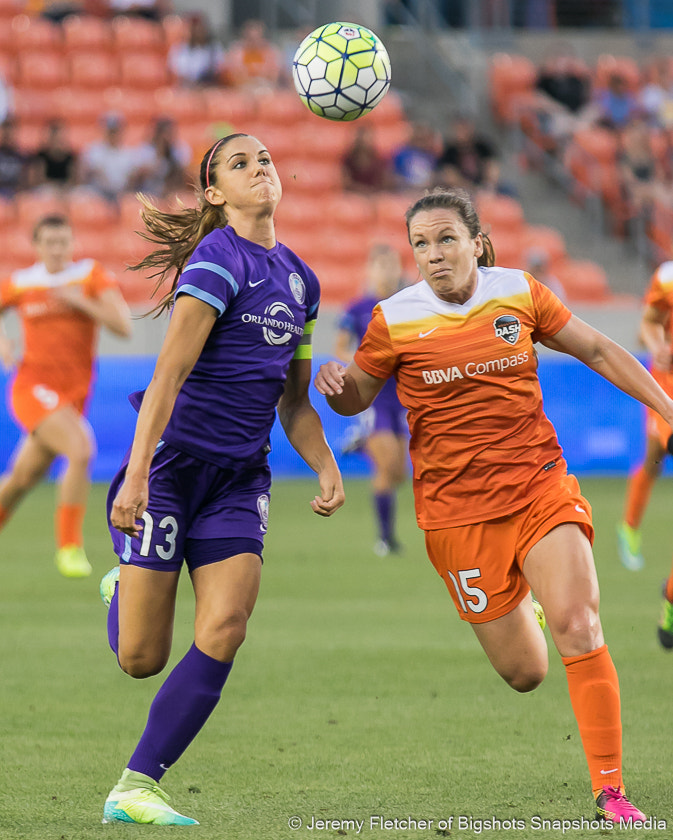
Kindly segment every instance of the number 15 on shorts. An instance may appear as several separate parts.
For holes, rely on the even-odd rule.
[[[464,613],[469,611],[478,614],[484,611],[488,604],[488,598],[485,592],[481,589],[475,586],[470,585],[470,582],[481,577],[481,571],[477,568],[472,569],[462,570],[457,571],[457,579],[453,572],[447,570],[447,574],[455,590],[457,598]]]

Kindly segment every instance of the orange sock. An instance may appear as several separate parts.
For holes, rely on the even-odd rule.
[[[630,478],[627,494],[624,516],[625,522],[632,528],[637,529],[640,527],[645,510],[649,502],[652,489],[657,479],[647,473],[643,467],[640,467]]]
[[[606,644],[581,656],[561,657],[565,666],[571,702],[577,722],[590,773],[592,788],[596,796],[605,784],[623,790],[622,769],[622,732],[618,676]]]
[[[665,591],[666,597],[669,601],[669,602],[673,603],[673,568],[672,568],[666,583],[666,589]]]
[[[56,533],[58,549],[68,545],[83,546],[83,540],[82,528],[85,511],[85,505],[66,505],[62,504],[57,506],[56,513]]]
[[[0,530],[9,518],[9,510],[0,505]]]

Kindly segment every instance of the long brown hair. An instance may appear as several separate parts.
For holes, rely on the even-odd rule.
[[[470,237],[474,240],[481,232],[483,240],[483,254],[476,260],[479,266],[491,267],[495,265],[495,251],[488,235],[483,232],[477,211],[468,192],[462,188],[449,189],[441,187],[436,187],[416,201],[407,211],[405,215],[408,237],[411,220],[417,213],[437,209],[453,210],[458,214],[468,230]]]
[[[198,208],[187,208],[183,206],[175,212],[163,211],[156,207],[147,196],[139,193],[138,198],[142,206],[141,216],[147,231],[139,233],[143,238],[158,246],[138,263],[129,267],[133,270],[150,269],[150,277],[156,280],[151,296],[159,293],[170,277],[170,289],[163,293],[155,307],[148,313],[157,316],[172,307],[178,279],[186,263],[201,240],[212,231],[227,226],[227,219],[223,207],[210,204],[205,195],[205,189],[213,183],[214,173],[224,146],[231,140],[248,135],[237,133],[222,137],[208,149],[202,158],[199,175],[199,184],[196,189]]]

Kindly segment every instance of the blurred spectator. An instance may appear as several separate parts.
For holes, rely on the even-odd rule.
[[[7,83],[1,75],[0,78],[0,124],[4,123],[10,116],[13,110],[13,102],[14,98],[12,89],[8,82]]]
[[[121,15],[141,17],[153,21],[159,21],[173,10],[169,0],[109,0],[109,11],[114,15]]]
[[[665,174],[659,164],[653,151],[649,125],[644,119],[637,118],[630,121],[622,132],[618,160],[618,167],[622,188],[630,217],[648,214],[655,200],[660,197],[665,200],[669,188],[665,185]]]
[[[7,198],[11,198],[19,192],[29,186],[29,156],[20,149],[15,137],[16,124],[13,118],[9,117],[0,124],[0,195]]]
[[[437,162],[435,182],[450,188],[461,187],[471,191],[477,188],[488,191],[510,193],[514,191],[500,182],[500,167],[495,146],[489,139],[477,133],[474,121],[468,116],[460,115],[453,121],[453,136],[445,143],[444,148]]]
[[[282,64],[280,51],[266,39],[264,22],[257,20],[248,20],[243,27],[240,39],[233,42],[227,50],[225,58],[225,77],[228,84],[235,87],[276,87],[280,80]]]
[[[188,177],[187,168],[192,156],[190,147],[177,139],[175,123],[168,118],[158,118],[155,123],[153,133],[148,143],[139,148],[140,170],[137,176],[137,189],[152,196],[163,197],[170,193],[183,190],[188,186]]]
[[[592,103],[593,120],[596,124],[613,129],[621,129],[633,118],[639,115],[641,109],[636,95],[629,90],[627,80],[621,75],[616,72],[609,76],[607,88],[597,92]]]
[[[549,151],[556,152],[575,131],[584,119],[591,119],[586,110],[591,100],[591,74],[584,62],[574,56],[570,50],[561,45],[540,67],[536,82],[537,97],[534,109],[540,132],[545,139],[545,146]]]
[[[49,186],[63,188],[68,188],[74,186],[77,180],[77,154],[71,146],[68,141],[64,124],[57,119],[47,124],[45,140],[36,153],[32,162],[33,173],[31,181],[34,186]]]
[[[673,63],[669,57],[660,57],[653,62],[648,69],[648,80],[639,93],[638,102],[643,114],[651,125],[666,128],[673,126]]]
[[[139,174],[143,161],[139,147],[126,145],[123,140],[124,122],[120,115],[110,113],[103,118],[104,130],[103,138],[85,148],[82,158],[82,183],[93,188],[109,200],[115,201],[122,192],[136,189]]]
[[[559,299],[565,303],[567,302],[567,296],[564,288],[559,279],[555,276],[551,270],[549,256],[547,252],[541,248],[531,248],[526,253],[524,259],[524,264],[525,270],[537,280],[547,286]]]
[[[174,44],[168,55],[169,68],[179,83],[190,85],[208,84],[217,83],[220,79],[224,66],[225,52],[221,45],[214,36],[204,15],[198,13],[188,16],[189,28],[187,39],[183,42]]]
[[[393,155],[392,162],[393,172],[399,187],[405,189],[422,189],[431,186],[438,157],[436,134],[432,127],[425,123],[418,122],[411,125],[409,139]]]
[[[361,127],[357,130],[352,146],[347,150],[342,162],[342,169],[344,189],[357,192],[369,193],[373,190],[383,190],[392,187],[392,177],[388,161],[380,154],[375,144],[372,130],[367,127]]]

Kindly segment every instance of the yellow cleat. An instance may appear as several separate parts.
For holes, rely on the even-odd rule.
[[[88,577],[92,572],[92,568],[82,547],[74,545],[68,545],[58,550],[55,556],[55,563],[58,570],[64,577],[71,578],[81,578]]]

